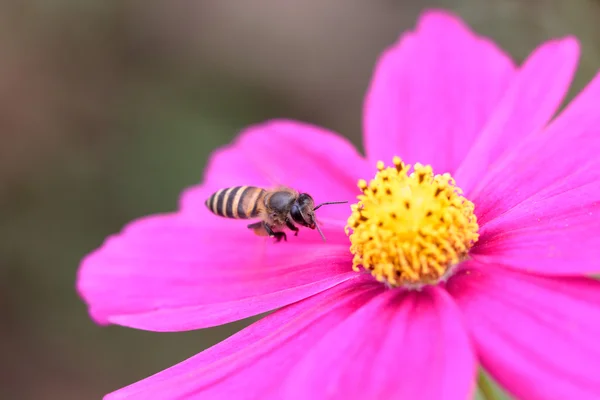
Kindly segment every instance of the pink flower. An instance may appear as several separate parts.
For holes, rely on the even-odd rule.
[[[155,331],[180,331],[214,326],[276,309],[273,313],[217,345],[173,367],[106,396],[111,399],[231,398],[466,399],[473,393],[477,365],[481,365],[515,397],[527,399],[595,399],[600,397],[600,283],[586,276],[599,271],[600,250],[600,75],[553,120],[574,75],[579,53],[578,41],[570,37],[544,43],[518,68],[494,43],[471,32],[459,19],[444,12],[432,11],[421,16],[416,29],[403,35],[379,60],[364,108],[365,159],[346,140],[326,130],[298,122],[274,121],[246,129],[233,144],[213,154],[203,183],[184,192],[179,211],[136,220],[83,260],[77,285],[95,321]],[[253,235],[242,221],[219,218],[210,213],[203,202],[218,189],[239,185],[270,187],[279,182],[311,194],[316,202],[357,199],[356,181],[375,177],[370,190],[367,182],[359,183],[365,193],[351,213],[346,205],[324,207],[317,212],[328,242],[306,227],[279,245]],[[445,176],[431,177],[426,167],[415,166],[416,174],[410,179],[395,158],[398,169],[375,169],[378,159],[390,166],[396,154],[409,164],[429,164],[436,173],[450,173],[464,193],[462,198]],[[343,227],[350,224],[352,251]]]

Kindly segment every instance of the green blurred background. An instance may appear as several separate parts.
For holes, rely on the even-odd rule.
[[[79,259],[131,219],[151,213],[175,209],[180,189],[200,181],[208,153],[228,141],[243,127],[273,117],[290,117],[316,123],[343,133],[360,146],[361,103],[376,56],[404,30],[414,25],[418,12],[433,5],[458,11],[476,30],[495,39],[520,62],[543,39],[574,33],[583,43],[583,58],[574,91],[582,87],[600,66],[600,0],[506,0],[432,1],[352,0],[156,1],[28,0],[0,2],[0,399],[93,399],[182,360],[238,330],[243,323],[196,332],[157,334],[116,327],[100,328],[91,322],[73,287]]]

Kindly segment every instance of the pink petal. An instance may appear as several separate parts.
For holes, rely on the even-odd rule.
[[[317,203],[328,201],[353,201],[358,193],[356,185],[358,179],[373,176],[375,169],[374,165],[369,166],[353,146],[344,138],[326,130],[311,125],[293,121],[277,120],[254,126],[247,129],[230,145],[218,150],[212,157],[206,170],[204,186],[215,191],[224,187],[243,185],[251,185],[268,188],[284,185],[311,194]],[[183,211],[195,215],[204,212],[205,194],[198,191],[199,186],[187,190],[181,201]],[[337,205],[320,208],[318,215],[322,221],[333,220],[341,229],[349,216],[349,205]]]
[[[112,323],[149,330],[174,331],[194,329],[221,324],[265,312],[302,299],[329,288],[356,275],[351,269],[351,260],[348,250],[348,239],[340,229],[324,230],[330,240],[324,244],[318,235],[308,235],[306,231],[284,243],[273,243],[271,239],[257,237],[242,224],[236,227],[216,221],[206,222],[188,218],[182,214],[167,214],[143,218],[132,223],[120,234],[108,239],[104,245],[84,259],[78,277],[78,290],[89,306],[91,315],[100,323]]]
[[[282,398],[278,393],[282,381],[301,356],[325,334],[377,293],[381,293],[383,287],[372,280],[359,278],[349,282],[343,283],[325,292],[280,310],[272,314],[213,347],[181,363],[146,379],[108,395],[106,399],[170,399],[177,398],[196,399],[233,399],[248,398],[261,399]]]
[[[598,369],[600,350],[600,282],[587,278],[568,278],[542,277],[514,271],[472,263],[461,275],[456,276],[449,281],[448,288],[462,309],[476,346],[478,357],[484,368],[492,374],[499,383],[517,398],[532,399],[600,399],[600,376]]]
[[[531,133],[536,133],[548,123],[557,110],[568,90],[576,69],[579,56],[579,45],[575,38],[570,37],[565,39],[550,41],[536,49],[525,62],[511,82],[507,90],[456,173],[455,177],[466,194],[484,177],[489,166],[505,152]]]
[[[597,230],[600,223],[600,116],[596,109],[600,103],[600,74],[556,121],[542,134],[532,136],[492,170],[480,189],[472,194],[482,231],[482,239],[472,253],[486,263],[499,263],[526,270],[552,274],[579,274],[599,271],[600,239]]]
[[[389,163],[394,155],[398,155],[409,163],[419,162],[433,165],[435,172],[454,172],[496,108],[515,73],[515,68],[510,58],[489,40],[473,33],[458,17],[443,11],[431,11],[425,13],[419,21],[416,31],[404,34],[399,42],[385,52],[379,61],[365,102],[365,148],[372,163],[380,159]]]
[[[543,132],[530,135],[491,168],[479,185],[469,195],[470,199],[475,202],[478,219],[482,225],[518,206],[529,198],[544,190],[549,190],[555,193],[566,192],[587,183],[592,183],[594,178],[593,171],[597,166],[600,149],[600,114],[597,107],[600,102],[600,73],[593,80]],[[586,181],[580,176],[591,177]]]
[[[486,224],[481,230],[481,239],[472,252],[473,257],[485,263],[500,264],[530,272],[546,274],[573,275],[596,273],[600,271],[600,236],[597,232],[600,225],[600,162],[595,167],[577,175],[581,182],[577,183],[568,178],[535,195],[499,217]],[[564,184],[568,184],[570,188],[564,191]]]
[[[475,358],[458,309],[446,292],[438,288],[432,288],[422,293],[389,290],[376,298],[329,332],[323,339],[307,348],[308,354],[292,372],[287,382],[287,398],[310,399],[317,398],[340,399],[468,399],[473,392],[476,367]]]

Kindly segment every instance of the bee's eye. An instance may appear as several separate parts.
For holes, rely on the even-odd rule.
[[[301,207],[296,203],[292,205],[290,212],[292,218],[295,222],[304,226],[306,226],[306,222],[301,211]]]

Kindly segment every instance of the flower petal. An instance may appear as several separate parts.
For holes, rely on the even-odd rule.
[[[593,183],[581,179],[582,175],[588,176],[597,165],[600,152],[600,114],[597,109],[600,102],[600,73],[592,81],[544,131],[530,135],[491,168],[482,181],[468,196],[475,203],[478,220],[481,226],[522,203],[529,198],[546,189],[556,193],[565,192],[578,187],[585,183]]]
[[[438,288],[432,288],[421,293],[389,290],[376,298],[329,332],[321,341],[307,348],[308,354],[291,373],[287,381],[288,398],[369,399],[466,399],[473,393],[476,368],[475,358],[458,309],[446,292]]]
[[[365,146],[368,157],[372,162],[379,160],[390,163],[394,155],[399,155],[405,162],[431,164],[436,172],[454,172],[498,104],[515,72],[515,68],[510,58],[490,41],[473,33],[458,17],[443,11],[431,11],[425,13],[419,21],[416,31],[405,34],[398,43],[386,51],[378,62],[365,104]]]
[[[210,160],[205,175],[204,188],[210,188],[215,191],[224,187],[250,185],[268,188],[284,185],[310,194],[317,202],[354,200],[359,192],[356,186],[358,179],[373,175],[376,166],[368,166],[365,160],[345,138],[321,128],[295,121],[275,120],[248,128],[230,145],[218,150]],[[197,214],[204,210],[204,195],[197,186],[187,190],[181,201],[182,211]],[[345,223],[349,215],[349,205],[337,205],[320,209],[319,216],[322,220],[333,220]]]
[[[472,256],[479,261],[491,264],[499,264],[541,274],[576,275],[596,273],[600,272],[600,237],[597,233],[600,222],[600,163],[596,163],[594,167],[580,173],[572,180],[568,177],[558,182],[547,190],[540,192],[482,227],[480,232],[482,238],[472,250]],[[564,184],[570,185],[565,192]]]
[[[456,180],[467,195],[485,175],[489,165],[493,164],[505,151],[524,139],[528,134],[536,133],[548,123],[556,112],[568,90],[576,69],[579,57],[579,44],[575,38],[569,37],[564,39],[549,41],[534,51],[519,70],[479,136],[455,174]]]
[[[330,240],[324,245],[318,236],[301,235],[283,243],[275,243],[255,236],[243,226],[233,227],[229,224],[215,223],[211,225],[179,214],[168,214],[143,218],[132,223],[119,235],[109,238],[102,247],[85,258],[80,269],[77,283],[79,292],[88,304],[92,315],[100,323],[112,323],[149,330],[174,331],[194,329],[221,324],[265,312],[302,299],[329,288],[355,275],[352,271],[347,239],[342,230],[326,231]]]
[[[196,399],[254,398],[259,399],[282,398],[278,394],[281,382],[302,355],[325,334],[372,297],[384,289],[379,283],[359,278],[345,282],[325,292],[277,311],[211,348],[177,365],[109,395],[105,399],[170,399],[177,398]]]
[[[542,277],[515,271],[471,263],[464,272],[452,278],[447,286],[463,311],[483,367],[493,375],[497,381],[517,398],[536,399],[596,399],[600,397],[600,376],[597,371],[600,354],[600,282],[589,278],[568,278]]]
[[[571,274],[594,273],[599,271],[600,239],[597,230],[600,223],[600,116],[596,109],[600,103],[600,74],[586,89],[544,133],[530,138],[497,166],[472,196],[481,227],[482,239],[472,251],[484,262],[501,264],[546,274]]]

